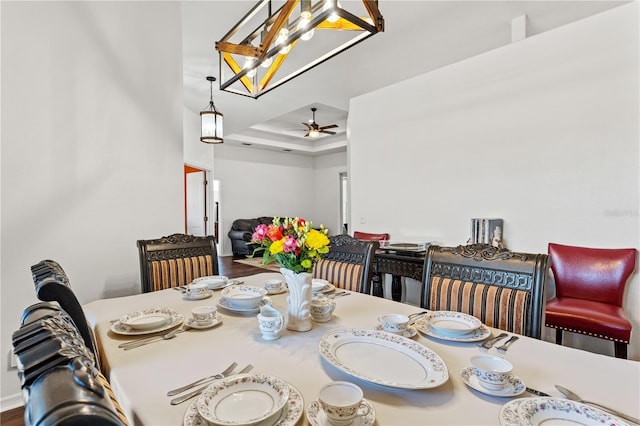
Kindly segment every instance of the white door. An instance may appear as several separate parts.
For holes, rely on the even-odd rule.
[[[207,199],[206,194],[207,190],[206,171],[192,172],[186,175],[186,198],[187,234],[199,236],[207,235]]]

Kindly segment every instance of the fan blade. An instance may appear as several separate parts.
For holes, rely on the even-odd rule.
[[[320,129],[322,130],[318,130],[322,133],[333,135],[337,134],[336,133],[336,132],[324,130],[325,129]]]
[[[320,127],[319,130],[327,129],[332,128],[336,128],[339,126],[335,124],[330,124],[332,125],[328,125]]]

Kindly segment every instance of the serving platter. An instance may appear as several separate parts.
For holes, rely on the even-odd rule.
[[[406,389],[425,389],[440,386],[449,379],[448,370],[443,360],[432,350],[416,342],[401,336],[381,331],[366,329],[337,329],[325,333],[321,338],[319,344],[320,353],[324,359],[335,367],[350,375],[368,382],[390,387]]]
[[[500,425],[505,426],[522,426],[526,425],[535,426],[546,424],[559,424],[588,425],[629,426],[626,422],[604,411],[594,407],[566,399],[550,397],[535,397],[533,398],[523,398],[512,400],[502,406],[499,415]]]
[[[289,385],[277,377],[258,373],[253,374],[241,374],[218,380],[214,382],[206,389],[202,393],[197,400],[196,405],[198,413],[207,421],[218,425],[241,426],[254,424],[270,418],[283,409],[289,400]]]
[[[461,312],[451,311],[433,311],[424,317],[426,321],[428,321],[432,330],[442,335],[447,335],[458,336],[467,334],[481,327],[482,323],[478,318]]]
[[[417,330],[426,335],[432,337],[442,340],[458,342],[474,342],[481,341],[487,338],[492,334],[489,328],[483,324],[477,329],[467,334],[459,335],[449,335],[436,332],[432,327],[427,318],[420,318],[415,322],[414,326]]]
[[[169,314],[169,321],[166,322],[157,327],[146,329],[136,329],[124,324],[119,320],[115,322],[111,325],[111,331],[117,334],[124,335],[139,335],[150,334],[168,330],[182,324],[184,320],[184,316],[174,309],[168,308],[153,308],[156,309],[160,309]]]

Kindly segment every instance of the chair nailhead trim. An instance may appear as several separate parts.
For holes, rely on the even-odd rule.
[[[545,324],[547,327],[560,329],[566,331],[587,335],[594,337],[602,338],[603,339],[622,343],[629,344],[629,341],[628,341],[612,338],[608,336],[601,335],[583,331],[571,329],[568,328],[555,326],[556,325]]]

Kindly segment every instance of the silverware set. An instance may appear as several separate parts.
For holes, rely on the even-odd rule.
[[[199,395],[209,386],[212,381],[226,377],[233,374],[242,374],[251,371],[254,367],[250,364],[245,367],[237,373],[233,373],[233,371],[236,367],[238,363],[234,362],[223,371],[217,374],[205,377],[182,387],[171,390],[167,392],[167,396],[173,396],[191,389],[197,386],[201,386],[196,389],[186,394],[173,399],[170,401],[171,405],[177,405]]]

